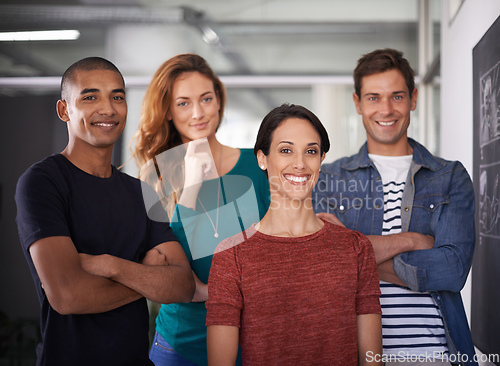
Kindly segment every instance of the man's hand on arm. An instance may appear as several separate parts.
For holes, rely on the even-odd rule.
[[[345,227],[345,225],[334,215],[330,213],[321,212],[316,214],[319,218],[323,220],[339,226]]]
[[[141,262],[142,264],[147,265],[169,265],[166,255],[154,248],[153,249],[148,251],[145,256]]]
[[[429,249],[432,249],[434,245],[434,237],[414,232],[405,232],[401,233],[388,235],[366,235],[372,244],[374,251],[380,279],[384,281],[402,286],[407,286],[399,277],[395,272],[393,268],[393,258],[398,254],[410,251]]]
[[[80,258],[71,238],[62,236],[41,239],[33,243],[29,250],[42,285],[51,306],[61,314],[89,314],[106,312],[127,304],[142,297],[139,293],[121,284],[103,277],[93,275],[82,268]]]
[[[366,235],[372,244],[374,251],[376,263],[379,264],[393,258],[400,253],[417,250],[430,249],[434,247],[434,237],[414,232],[402,232],[402,233],[387,235]]]
[[[107,254],[99,255],[91,255],[83,253],[79,253],[82,268],[89,273],[94,275],[108,278],[112,277],[114,272],[112,266],[115,257]],[[156,249],[154,248],[147,252],[141,263],[141,264],[153,266],[167,266],[168,263],[165,255]]]
[[[81,255],[82,266],[91,273],[97,275],[105,277],[120,283],[136,291],[152,301],[165,304],[176,302],[191,302],[195,288],[194,280],[189,263],[180,244],[174,240],[159,245],[147,252],[142,264],[105,254],[96,256]]]

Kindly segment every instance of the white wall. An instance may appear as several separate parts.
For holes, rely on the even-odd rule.
[[[444,158],[462,161],[472,177],[473,152],[473,115],[472,52],[474,47],[500,14],[500,0],[465,0],[454,20],[449,20],[448,11],[448,0],[442,0],[443,5],[442,14],[442,28],[441,43],[442,47],[441,62],[441,128],[440,155]]]
[[[465,0],[454,19],[450,19],[449,12],[449,6],[450,0],[442,0],[441,69],[441,127],[440,154],[444,159],[459,160],[464,164],[472,178],[473,168],[473,54],[473,49],[492,24],[500,14],[500,0]],[[470,275],[469,280],[462,292],[467,313],[470,321],[471,286]]]

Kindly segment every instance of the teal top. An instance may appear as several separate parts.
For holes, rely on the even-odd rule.
[[[236,164],[230,172],[220,178],[204,182],[198,196],[196,210],[192,210],[180,205],[176,206],[170,225],[183,248],[194,272],[202,282],[207,283],[214,250],[221,241],[245,230],[264,216],[270,204],[269,184],[266,176],[259,167],[252,149],[240,149],[240,156]],[[205,302],[162,304],[156,322],[156,331],[172,346],[174,350],[193,363],[200,365],[207,365],[206,331],[205,321],[206,317]],[[216,227],[218,236],[214,236]]]

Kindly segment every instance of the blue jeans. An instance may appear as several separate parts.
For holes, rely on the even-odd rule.
[[[196,366],[195,364],[187,360],[173,349],[159,333],[155,331],[155,336],[153,342],[149,355],[150,360],[157,366]]]

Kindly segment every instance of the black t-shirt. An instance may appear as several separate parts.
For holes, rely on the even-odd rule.
[[[96,255],[105,253],[136,262],[140,261],[148,250],[163,242],[177,240],[166,222],[155,222],[148,218],[142,192],[146,188],[144,183],[119,171],[114,166],[110,178],[101,178],[88,174],[75,166],[61,154],[56,154],[30,167],[19,179],[15,196],[17,207],[17,221],[20,239],[35,283],[41,305],[41,328],[43,341],[37,348],[37,365],[86,365],[151,365],[148,356],[148,312],[146,299],[143,298],[108,312],[88,315],[60,315],[49,304],[29,252],[30,245],[39,239],[55,236],[67,236],[71,238],[78,252]]]

